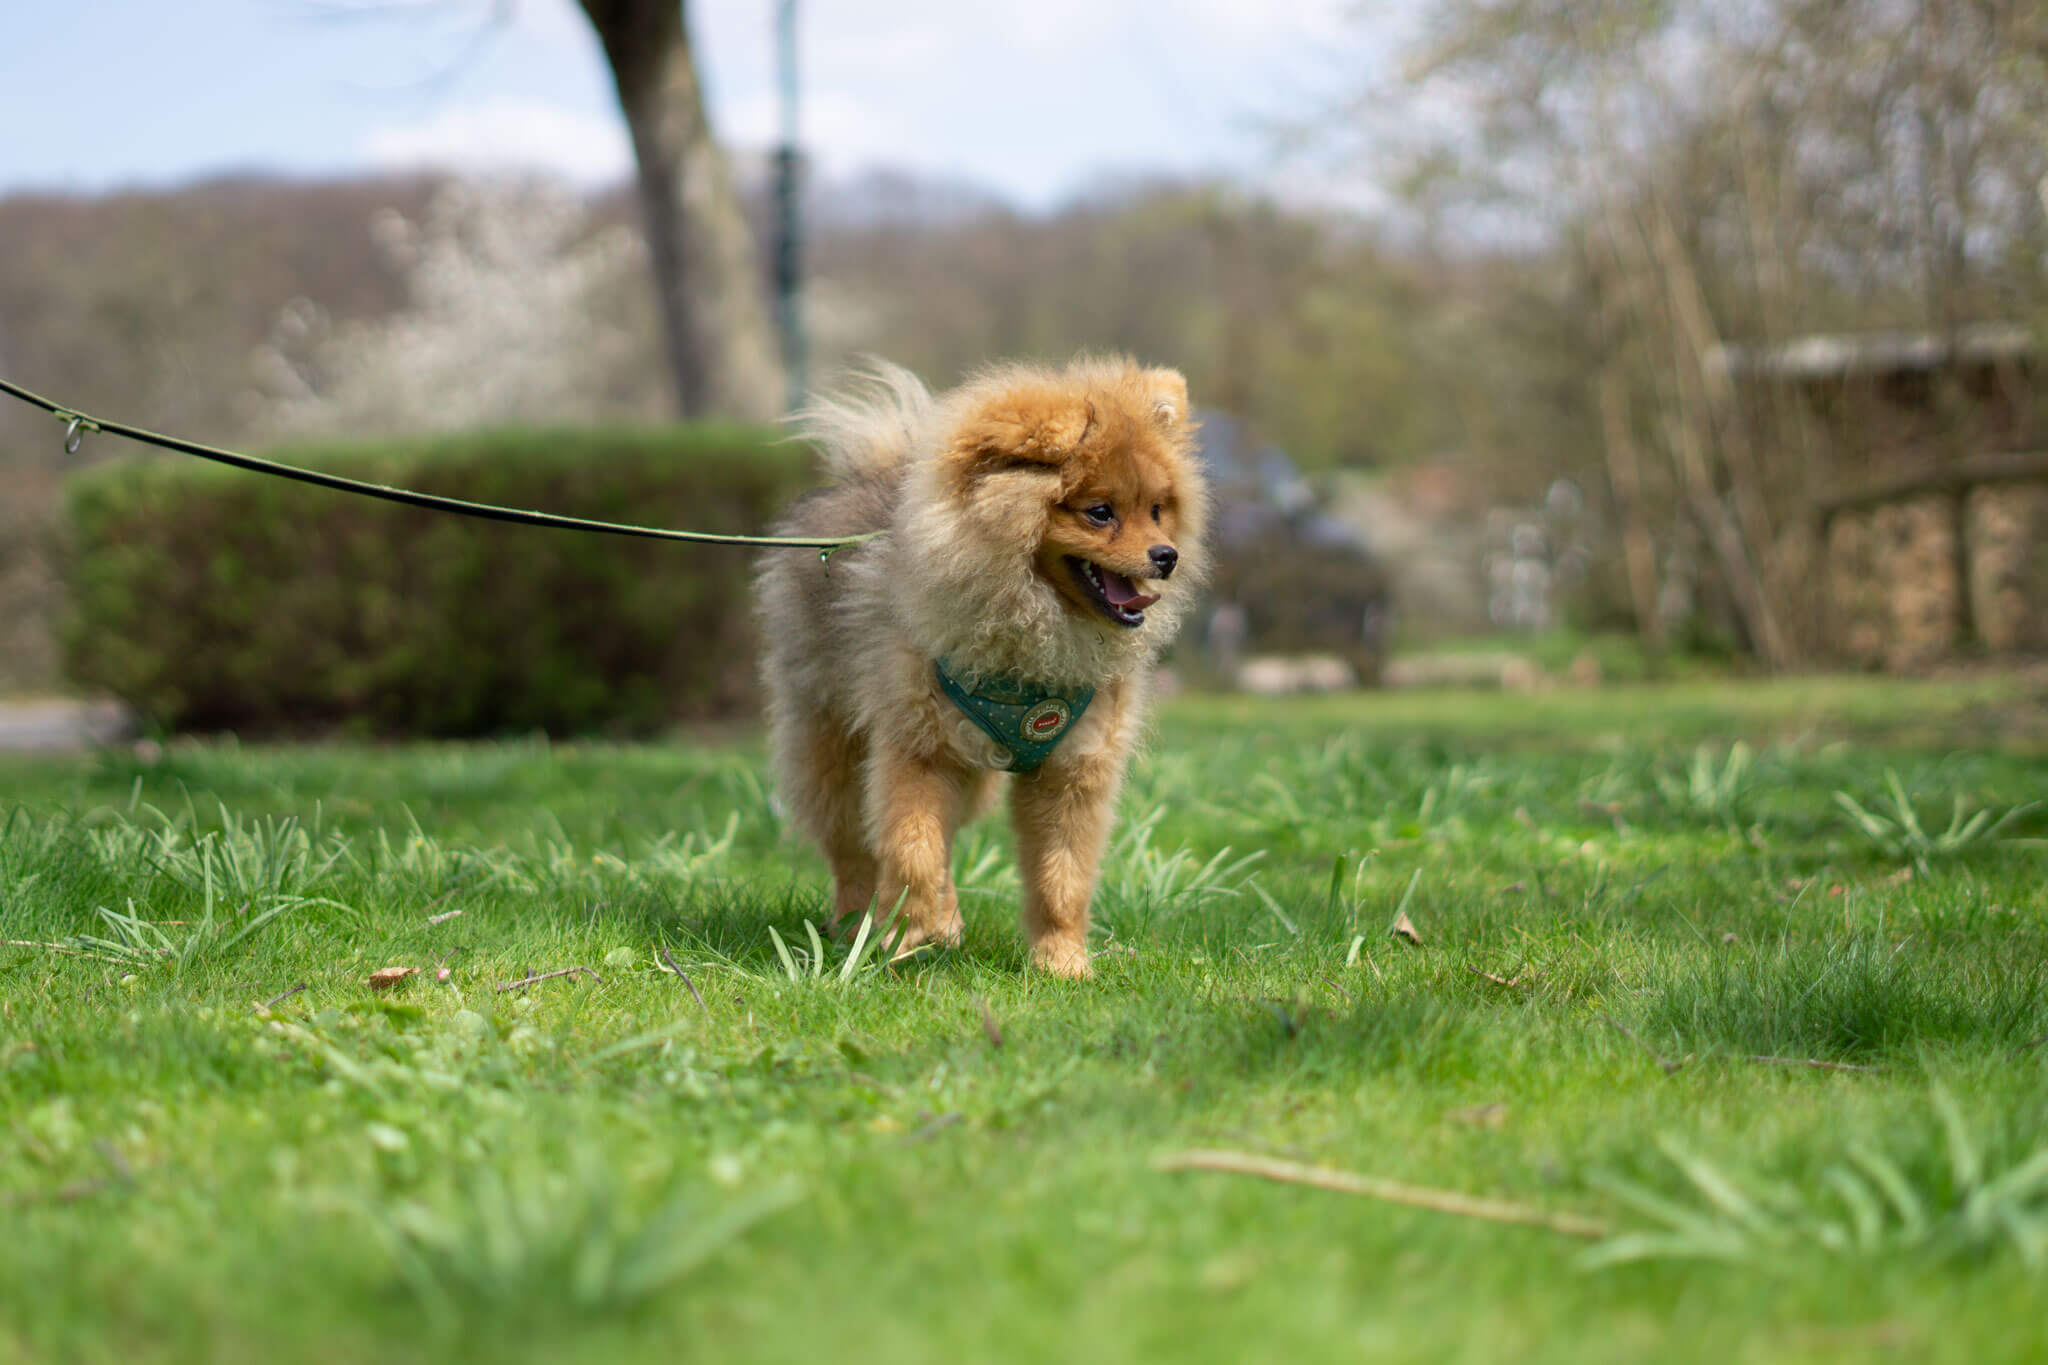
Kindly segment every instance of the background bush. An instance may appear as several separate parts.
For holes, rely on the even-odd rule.
[[[338,730],[377,735],[461,736],[541,730],[554,734],[647,732],[672,721],[746,716],[754,706],[748,551],[486,523],[300,485],[178,457],[153,457],[96,468],[68,488],[66,671],[76,684],[114,694],[165,728],[270,733]],[[809,480],[809,452],[760,429],[695,427],[493,432],[285,450],[279,458],[367,480],[479,501],[608,520],[734,532],[760,532]]]

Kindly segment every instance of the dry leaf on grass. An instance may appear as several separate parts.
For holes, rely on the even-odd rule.
[[[392,989],[407,978],[417,973],[417,967],[386,967],[370,974],[365,980],[365,984],[374,991],[386,991]]]
[[[1389,930],[1390,936],[1400,938],[1412,945],[1421,946],[1424,941],[1405,912],[1400,912]]]

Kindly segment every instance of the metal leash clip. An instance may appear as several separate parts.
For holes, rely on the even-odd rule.
[[[80,414],[67,414],[59,412],[57,416],[69,418],[64,440],[64,448],[67,455],[76,455],[81,446],[84,433],[89,430],[96,431],[100,429],[98,425]]]

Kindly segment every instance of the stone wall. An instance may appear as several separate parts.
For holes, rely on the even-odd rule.
[[[1984,484],[1961,495],[1926,492],[1869,508],[1846,509],[1831,517],[1826,530],[1826,645],[1835,658],[1855,666],[1901,672],[1919,671],[1971,648],[2001,654],[2048,652],[2048,484]]]
[[[1956,541],[1957,519],[1953,497],[1931,493],[1880,506],[1874,516],[1875,537],[1888,580],[1889,618],[1883,661],[1889,671],[1911,671],[1942,661],[1962,643],[1964,600]]]
[[[1875,539],[1874,514],[1860,510],[1838,513],[1829,524],[1827,550],[1828,646],[1843,661],[1868,669],[1882,666],[1890,597]]]
[[[1977,637],[1986,648],[1996,653],[2048,651],[2048,486],[2021,484],[1979,487],[1970,492],[1966,506],[1966,537],[1970,548],[1969,577],[1970,602]]]

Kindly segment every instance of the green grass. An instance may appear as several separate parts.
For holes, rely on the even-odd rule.
[[[1133,773],[1097,907],[1098,979],[1078,986],[1023,975],[1008,838],[987,825],[958,849],[967,946],[890,968],[809,933],[827,900],[821,864],[782,832],[750,737],[646,747],[542,745],[290,748],[173,745],[163,757],[0,762],[0,937],[45,945],[0,952],[0,1360],[1274,1359],[1551,1360],[2039,1359],[2048,1349],[2048,856],[2042,807],[1990,826],[2048,791],[2039,699],[2017,681],[1927,684],[1828,679],[1547,695],[1180,700]],[[1155,1170],[1160,1155],[1196,1146],[1250,1151],[1604,1220],[1604,1243],[1227,1174]],[[364,982],[384,967],[421,969],[384,994]],[[1978,833],[1943,841],[1959,797]],[[505,991],[498,984],[574,966],[592,969]],[[1386,935],[1398,906],[1423,943]],[[1903,836],[1902,795],[1924,837]]]

